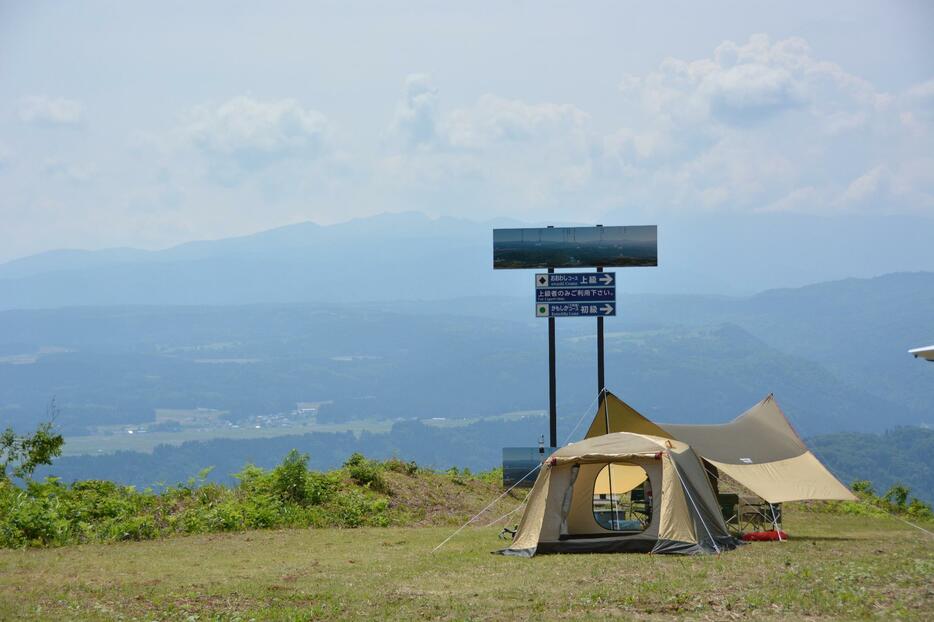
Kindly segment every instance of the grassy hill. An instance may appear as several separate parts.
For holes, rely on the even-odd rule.
[[[934,538],[888,512],[895,512],[932,530],[930,509],[904,498],[890,502],[861,492],[866,504],[835,502],[785,505],[783,528],[792,535],[789,542],[751,544],[719,556],[587,555],[547,555],[528,560],[490,555],[507,544],[496,536],[503,525],[518,522],[525,491],[516,489],[501,497],[501,473],[438,472],[396,459],[376,463],[356,453],[336,472],[310,471],[303,456],[293,451],[274,470],[245,466],[232,487],[192,480],[155,493],[93,479],[66,485],[54,480],[28,483],[24,490],[0,480],[0,544],[9,548],[0,550],[0,619],[251,620],[435,619],[464,620],[588,619],[624,616],[639,619],[742,619],[885,618],[924,619],[934,605]],[[454,531],[472,517],[477,517],[466,530]]]
[[[934,607],[934,539],[892,519],[837,516],[788,511],[785,522],[792,539],[783,543],[754,543],[721,556],[684,557],[641,555],[549,555],[527,560],[489,554],[503,545],[495,527],[467,529],[436,553],[430,551],[453,531],[450,527],[283,530],[183,537],[168,540],[34,550],[0,550],[0,619],[175,620],[333,620],[356,619],[415,620],[582,620],[618,618],[645,620],[701,619],[710,620],[929,619]]]

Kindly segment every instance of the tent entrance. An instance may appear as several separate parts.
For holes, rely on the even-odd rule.
[[[608,531],[631,534],[643,532],[651,522],[652,512],[652,488],[647,472],[640,466],[629,463],[608,463],[599,472],[594,482],[592,498],[592,508],[594,519],[599,526]]]
[[[573,484],[572,500],[565,518],[566,529],[561,532],[561,538],[657,538],[659,524],[662,483],[662,462],[651,457],[639,458],[580,463],[579,472]]]

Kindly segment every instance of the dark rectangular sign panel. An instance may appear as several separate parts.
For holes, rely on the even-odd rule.
[[[502,229],[493,229],[493,269],[564,268],[657,266],[657,225],[642,226],[574,227]]]
[[[556,448],[524,447],[507,447],[502,449],[503,461],[503,485],[507,488],[512,486],[521,480],[517,487],[522,488],[532,488],[539,471],[529,474],[549,456],[554,452]]]

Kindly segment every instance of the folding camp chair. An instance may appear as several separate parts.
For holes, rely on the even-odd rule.
[[[765,528],[772,529],[780,527],[781,523],[781,504],[770,504],[757,498],[740,497],[738,509],[738,522],[742,530],[761,531]]]
[[[634,520],[638,520],[645,526],[651,522],[652,512],[652,503],[651,498],[646,497],[644,484],[630,490],[629,517]]]
[[[729,525],[739,526],[738,513],[739,499],[739,495],[734,493],[719,493],[718,499],[724,521]]]

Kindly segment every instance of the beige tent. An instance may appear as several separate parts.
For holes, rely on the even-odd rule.
[[[737,542],[729,533],[699,458],[686,443],[657,436],[620,432],[595,436],[559,449],[543,464],[528,498],[528,503],[512,544],[503,554],[529,557],[537,553],[556,552],[645,552],[689,554],[714,553],[734,548]],[[623,486],[637,486],[646,482],[656,494],[645,497],[646,511],[644,521],[618,520],[619,506],[614,507],[617,518],[608,523],[598,521],[595,500],[601,494],[600,489],[618,491]],[[629,478],[623,483],[614,478]]]
[[[709,473],[715,476],[724,473],[770,504],[799,500],[856,500],[855,496],[829,472],[805,445],[789,423],[771,395],[729,423],[716,425],[654,424],[610,392],[606,392],[585,438],[591,438],[611,432],[635,432],[676,439],[688,444],[707,464]]]

